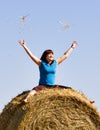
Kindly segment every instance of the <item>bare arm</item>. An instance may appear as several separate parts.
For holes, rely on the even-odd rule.
[[[75,42],[74,40],[71,46],[61,57],[56,60],[57,62],[57,64],[59,64],[63,62],[71,53],[76,46],[77,44],[76,40]]]
[[[20,44],[24,49],[31,59],[39,66],[40,66],[41,62],[42,61],[31,53],[31,52],[26,45],[24,40],[20,40],[19,42]]]

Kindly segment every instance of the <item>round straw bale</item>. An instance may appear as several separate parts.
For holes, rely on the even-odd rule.
[[[0,130],[100,130],[100,115],[96,108],[93,104],[91,104],[87,97],[83,94],[73,89],[68,87],[64,88],[57,86],[59,87],[52,88],[50,89],[48,88],[38,92],[33,96],[29,99],[29,102],[25,104],[22,103],[22,101],[28,93],[29,92],[24,92],[17,96],[10,102],[7,104],[0,115]]]

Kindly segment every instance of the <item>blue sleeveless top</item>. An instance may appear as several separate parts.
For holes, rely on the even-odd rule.
[[[56,67],[57,63],[55,59],[52,64],[48,65],[46,62],[42,61],[40,67],[39,65],[40,76],[39,85],[52,85],[50,86],[55,85],[55,81]]]

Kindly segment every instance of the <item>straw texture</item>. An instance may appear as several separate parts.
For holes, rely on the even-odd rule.
[[[83,94],[75,90],[68,87],[69,88],[61,88],[60,86],[50,89],[45,89],[37,93],[28,100],[30,101],[26,104],[23,104],[22,101],[28,93],[29,92],[24,92],[14,98],[11,102],[6,105],[4,109],[0,115],[0,130],[100,130],[100,114],[97,110],[95,106],[91,104],[87,97]]]

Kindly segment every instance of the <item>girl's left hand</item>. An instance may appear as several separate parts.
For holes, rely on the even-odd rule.
[[[76,40],[75,42],[74,40],[71,46],[73,48],[75,48],[77,44]]]

